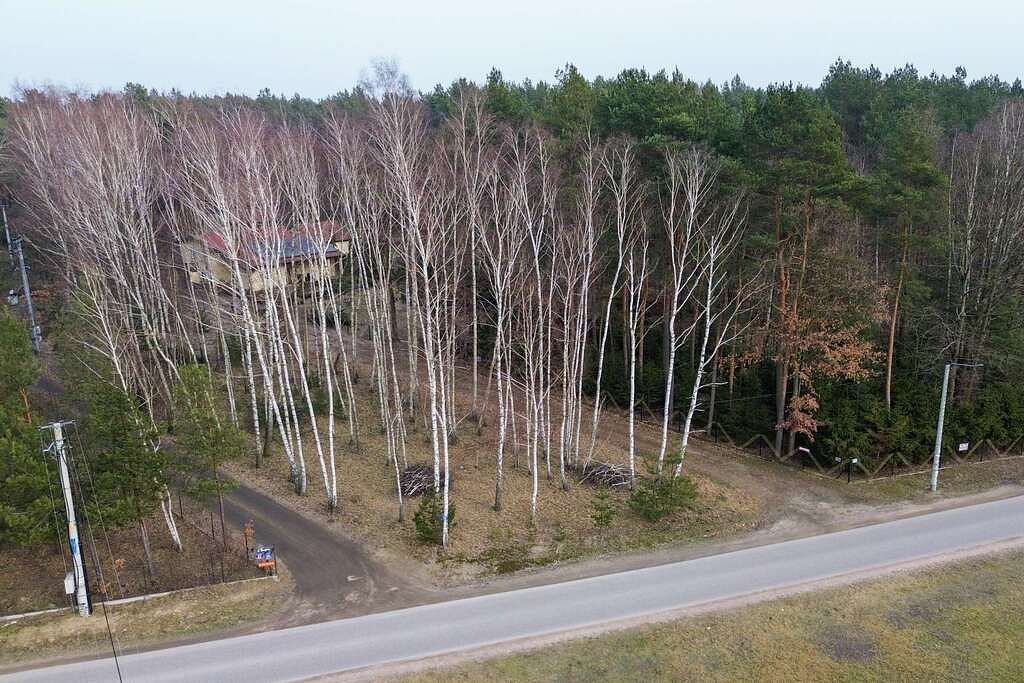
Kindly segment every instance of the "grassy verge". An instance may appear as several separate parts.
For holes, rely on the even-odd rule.
[[[747,451],[722,443],[715,443],[698,439],[698,450],[726,460],[740,463],[753,484],[760,477],[776,484],[776,488],[797,490],[811,488],[826,494],[834,494],[837,502],[875,504],[933,501],[937,496],[928,490],[930,475],[928,463],[921,464],[920,471],[911,474],[900,473],[895,476],[885,476],[888,471],[871,480],[854,479],[853,483],[847,483],[844,472],[832,477],[820,476],[811,468],[804,470],[757,457],[752,451]],[[954,497],[975,494],[1002,486],[1024,486],[1024,457],[1012,457],[978,462],[952,464],[948,457],[939,477],[939,497]]]
[[[483,662],[474,662],[451,670],[427,672],[409,678],[415,681],[603,681],[748,680],[771,681],[952,680],[1023,680],[1024,669],[1024,552],[1016,552],[970,560],[838,589],[803,595],[725,612],[612,634]]]
[[[209,586],[142,601],[106,607],[119,655],[139,648],[195,636],[230,630],[259,622],[276,612],[291,591],[291,583],[286,574],[276,580],[261,580]],[[97,603],[95,613],[87,619],[72,613],[51,614],[0,623],[0,667],[4,667],[68,656],[109,653],[110,644],[101,607]]]
[[[1024,486],[1024,458],[1018,457],[1001,460],[969,464],[960,464],[940,470],[939,487],[940,495],[948,496],[969,495],[1004,485]],[[883,500],[914,500],[934,496],[928,490],[930,474],[926,473],[916,474],[860,483],[854,486],[865,489],[860,494]]]

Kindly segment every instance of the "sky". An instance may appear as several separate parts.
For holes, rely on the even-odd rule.
[[[784,0],[632,0],[521,0],[492,3],[479,0],[360,1],[300,0],[0,0],[0,92],[13,92],[14,85],[60,85],[88,90],[121,89],[129,81],[161,90],[176,88],[187,93],[256,93],[264,86],[277,94],[323,97],[354,86],[373,59],[395,59],[416,89],[425,90],[463,76],[481,82],[493,66],[510,79],[552,80],[557,69],[572,61],[586,77],[613,76],[625,68],[676,69],[697,81],[725,82],[737,74],[752,85],[786,81],[817,85],[837,57],[862,65],[874,64],[884,71],[912,61],[922,73],[950,73],[961,64],[972,78],[995,73],[1009,81],[1024,74],[1024,4],[1019,0],[845,0],[790,1]]]

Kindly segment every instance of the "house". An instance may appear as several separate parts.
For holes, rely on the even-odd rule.
[[[254,235],[252,239],[237,246],[239,263],[246,288],[255,292],[264,291],[270,278],[279,285],[296,286],[315,279],[322,267],[328,269],[327,277],[336,278],[343,273],[343,258],[350,253],[350,238],[340,225],[331,221],[324,221],[315,225],[295,228],[276,228],[265,237]],[[232,273],[232,257],[222,235],[213,231],[192,237],[180,245],[182,260],[193,284],[211,280],[225,286],[234,286],[238,283]],[[326,258],[326,266],[321,261],[321,253]],[[265,269],[271,263],[269,276]]]

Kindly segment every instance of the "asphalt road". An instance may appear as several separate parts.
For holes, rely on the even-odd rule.
[[[280,630],[141,653],[121,658],[121,667],[126,681],[287,681],[431,656],[627,619],[927,558],[931,556],[1024,537],[1024,500],[1022,496],[803,539],[784,542],[655,567]],[[13,681],[116,681],[113,659],[102,659],[21,672],[2,679]]]

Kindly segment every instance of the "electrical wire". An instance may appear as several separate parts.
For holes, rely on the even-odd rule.
[[[111,563],[111,567],[122,598],[125,597],[121,581],[103,517],[101,508],[98,503],[98,490],[96,486],[84,445],[84,443],[79,432],[78,424],[74,423],[74,435],[78,450],[82,454],[85,472],[86,472],[96,505],[101,530]]]
[[[83,514],[91,540],[93,556],[100,582],[100,589],[101,608],[103,612],[119,682],[123,683],[123,678],[119,662],[119,658],[113,632],[110,626],[109,618],[106,608],[107,594],[105,582],[103,578],[102,569],[96,553],[95,535],[88,511],[81,485],[81,480],[73,453],[73,449],[66,449],[65,453],[70,466],[69,471],[73,482],[77,484],[82,507]],[[99,508],[99,503],[95,486],[93,486],[93,498],[97,508],[97,513],[101,520],[102,526],[102,514]],[[82,441],[78,435],[77,423],[74,430],[80,446]],[[88,469],[88,463],[83,450],[83,459]],[[91,472],[88,476],[92,479]]]
[[[118,676],[119,683],[123,683],[123,679],[113,635],[106,608],[106,601],[105,597],[101,601],[101,605],[112,650],[115,663],[115,666]]]
[[[62,564],[65,576],[68,574],[68,564],[63,539],[60,533],[60,523],[52,487],[52,482],[49,471],[49,466],[44,457],[44,469],[46,473],[48,493],[51,504],[51,509],[55,524],[54,530],[58,547],[60,551],[62,559]],[[42,446],[42,431],[38,433],[39,449],[44,455],[46,451]]]

